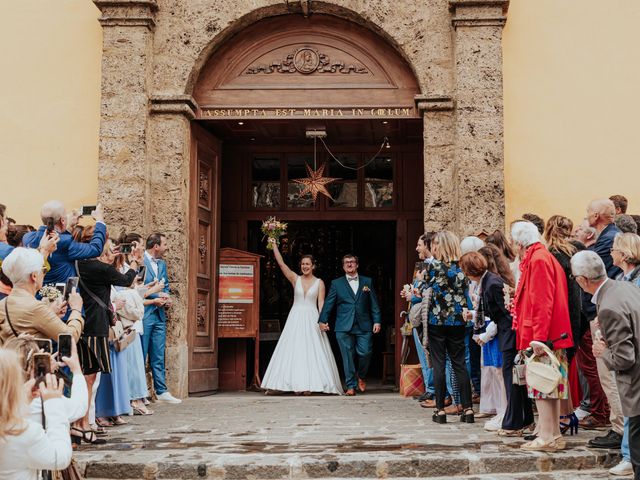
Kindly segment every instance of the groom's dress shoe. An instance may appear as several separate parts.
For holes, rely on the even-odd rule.
[[[364,393],[366,390],[366,382],[362,379],[358,378],[358,390],[362,393]]]
[[[351,388],[349,389],[347,389],[347,391],[345,393],[346,396],[355,396],[356,394],[355,389]]]

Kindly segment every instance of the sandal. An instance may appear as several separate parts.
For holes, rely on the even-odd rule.
[[[556,452],[559,450],[556,438],[550,442],[544,442],[541,438],[537,438],[534,440],[521,445],[520,450],[548,452],[552,453]]]
[[[121,417],[120,416],[116,416],[111,418],[112,421],[114,426],[119,426],[128,424],[128,422]]]
[[[475,421],[474,412],[472,408],[466,408],[463,413],[460,414],[460,420],[461,422],[470,423],[475,423]]]
[[[441,410],[437,411],[437,410],[433,412],[432,419],[435,422],[439,424],[445,424],[447,423],[446,414],[444,410]]]
[[[100,418],[96,418],[96,424],[101,427],[113,427],[114,423],[108,418],[102,417],[98,417]]]
[[[82,435],[72,435],[72,439],[74,436],[78,441],[78,445],[80,444],[80,440],[87,443],[94,445],[102,445],[108,443],[105,439],[98,438],[96,434],[91,430],[83,430],[76,427],[72,427],[69,431],[74,431],[79,433]]]
[[[133,415],[144,415],[144,416],[153,414],[153,411],[150,410],[145,407],[144,408],[138,407],[132,407],[133,411]]]
[[[579,423],[578,419],[574,413],[566,416],[560,416],[560,420],[567,420],[566,423],[561,421],[559,425],[560,425],[560,430],[563,435],[569,432],[569,435],[573,436],[574,434],[578,434]]]

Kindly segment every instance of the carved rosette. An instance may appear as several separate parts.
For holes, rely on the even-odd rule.
[[[207,250],[206,240],[204,235],[200,235],[198,250],[200,255],[200,263],[204,263],[206,258]]]
[[[294,73],[300,73],[306,75],[314,73],[321,73],[364,74],[369,73],[368,69],[362,65],[353,63],[347,64],[343,61],[338,60],[332,61],[328,55],[320,52],[313,47],[305,46],[294,51],[289,54],[282,60],[274,60],[268,65],[257,65],[248,67],[245,74],[258,74],[262,73],[266,74],[279,73],[285,74]]]
[[[207,308],[205,300],[199,299],[197,303],[197,312],[196,325],[198,330],[205,330],[207,313]]]
[[[208,202],[209,196],[209,181],[207,173],[201,171],[199,177],[199,198],[205,202]]]

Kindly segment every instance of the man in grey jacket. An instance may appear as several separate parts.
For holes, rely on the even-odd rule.
[[[597,333],[593,343],[594,357],[602,359],[607,368],[614,373],[624,416],[629,418],[629,440],[631,461],[634,469],[634,480],[640,480],[640,363],[638,359],[640,355],[640,289],[628,282],[621,282],[608,279],[603,261],[594,251],[583,251],[575,254],[571,260],[572,273],[581,288],[586,292],[593,295],[592,302],[596,305],[601,339]]]

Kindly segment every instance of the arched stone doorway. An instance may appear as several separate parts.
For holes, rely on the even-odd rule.
[[[102,11],[103,45],[99,177],[99,199],[108,206],[107,217],[111,228],[148,232],[158,230],[166,232],[171,244],[168,262],[175,299],[167,327],[167,361],[169,386],[179,395],[187,395],[190,362],[189,337],[199,319],[191,260],[200,256],[192,213],[197,177],[193,171],[192,120],[204,112],[195,99],[198,81],[209,59],[247,28],[266,17],[303,16],[303,5],[311,5],[310,17],[323,14],[345,19],[380,35],[411,68],[421,91],[412,106],[423,121],[424,228],[430,230],[447,227],[464,234],[478,231],[480,227],[503,227],[503,191],[501,30],[505,22],[509,0],[429,0],[425,3],[406,1],[400,6],[381,0],[363,4],[356,0],[300,2],[275,0],[254,0],[183,2],[176,0],[93,0]],[[312,52],[306,62],[301,56],[300,70],[306,71],[316,63]],[[254,76],[270,76],[258,67]],[[349,72],[346,77],[363,75]]]

